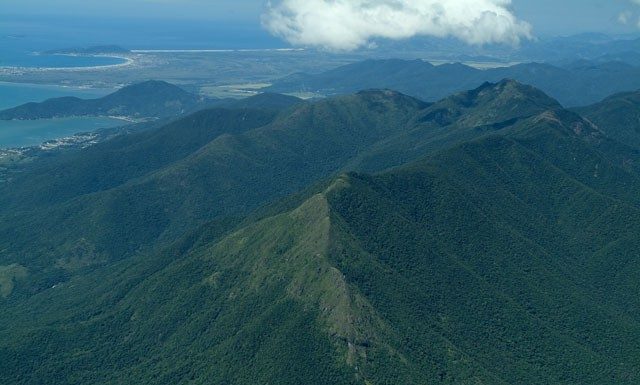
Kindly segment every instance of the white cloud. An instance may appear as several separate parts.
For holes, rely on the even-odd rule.
[[[637,14],[637,12],[634,7],[633,11],[628,9],[621,12],[618,16],[617,20],[620,24],[625,25],[629,25],[629,24],[633,25],[633,20],[637,18],[636,26],[640,29],[640,19]],[[632,5],[640,6],[640,0],[627,0]]]
[[[453,37],[470,44],[479,45],[491,43],[517,44],[523,39],[531,39],[531,26],[517,18],[510,9],[511,0],[280,0],[275,3],[270,3],[263,17],[263,24],[271,33],[284,39],[295,45],[310,46],[317,46],[333,50],[351,50],[368,45],[374,38],[404,39],[416,36]]]
[[[630,19],[633,17],[633,13],[629,11],[622,11],[618,16],[618,22],[625,25],[629,23]]]

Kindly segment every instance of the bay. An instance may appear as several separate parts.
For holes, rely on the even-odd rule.
[[[121,120],[103,117],[74,117],[72,118],[42,119],[36,120],[16,120],[4,121],[0,120],[0,148],[7,148],[33,146],[38,145],[48,140],[56,139],[70,136],[77,133],[96,131],[100,129],[114,127],[127,124],[127,122]]]
[[[81,98],[99,98],[115,91],[112,89],[85,88],[66,87],[54,85],[45,85],[16,83],[0,82],[0,110],[14,107],[29,102],[40,102],[50,98],[69,96],[73,96]]]
[[[116,57],[94,56],[49,55],[43,54],[38,54],[27,52],[5,52],[0,59],[0,67],[16,67],[39,68],[73,68],[86,67],[109,66],[125,63],[126,60]]]

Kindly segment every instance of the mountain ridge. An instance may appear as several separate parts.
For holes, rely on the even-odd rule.
[[[482,70],[458,63],[435,66],[427,62],[416,60],[382,59],[363,61],[345,65],[319,74],[295,74],[276,81],[265,90],[283,93],[311,92],[320,95],[333,95],[350,93],[369,88],[386,88],[393,89],[429,102],[433,102],[457,92],[475,88],[486,82],[496,82],[508,77],[538,88],[560,101],[566,107],[582,106],[595,103],[616,92],[640,89],[640,82],[632,79],[638,79],[640,68],[628,65],[624,66],[614,62],[588,62],[588,65],[555,65],[543,63],[525,63]]]
[[[0,207],[0,264],[23,263],[29,275],[16,284],[0,317],[0,381],[9,384],[35,383],[46,377],[51,384],[175,383],[250,384],[260,383],[375,384],[553,384],[633,385],[640,379],[640,301],[635,295],[639,287],[640,175],[638,150],[607,136],[607,131],[534,88],[506,79],[429,104],[391,90],[373,90],[297,105],[278,111],[212,109],[179,119],[169,125],[96,147],[95,163],[104,162],[97,151],[114,152],[126,164],[149,164],[148,168],[122,176],[96,190],[77,190],[48,209],[28,210],[33,202]],[[147,142],[161,155],[155,162],[117,151]],[[0,189],[10,202],[33,170],[26,168],[23,177]],[[69,172],[59,183],[76,178],[91,187],[86,174]],[[93,159],[78,157],[68,165]]]
[[[91,266],[114,257],[122,258],[142,248],[171,239],[194,226],[222,216],[247,214],[270,200],[284,197],[318,180],[342,171],[356,170],[373,172],[395,167],[437,150],[493,132],[476,129],[474,122],[486,123],[493,120],[499,123],[514,117],[514,112],[501,103],[515,100],[525,117],[557,106],[556,102],[512,81],[507,81],[476,90],[480,105],[465,107],[460,116],[473,116],[474,107],[489,114],[478,115],[467,122],[435,127],[427,124],[413,125],[414,117],[434,106],[393,91],[365,91],[358,94],[303,104],[279,113],[247,113],[242,110],[219,111],[220,120],[194,120],[194,116],[209,117],[206,112],[195,114],[151,132],[144,132],[131,138],[137,139],[151,136],[152,140],[131,147],[116,140],[100,146],[104,151],[89,149],[78,155],[91,157],[82,160],[83,168],[74,166],[82,157],[71,157],[67,165],[45,164],[37,176],[25,173],[2,187],[5,213],[19,210],[34,213],[30,221],[14,217],[10,227],[0,226],[1,231],[17,235],[3,247],[16,252],[30,246],[32,261],[41,260],[54,249],[55,254],[76,250],[82,264]],[[73,229],[52,238],[64,237],[65,242],[52,245],[44,233],[27,236],[17,234],[32,226],[36,217],[42,224],[39,229],[56,228],[51,221],[64,223],[64,228]],[[182,128],[185,124],[192,129],[193,144],[180,151],[162,148],[173,143],[162,138],[190,138]],[[96,167],[105,169],[106,178],[98,185],[91,174]],[[144,220],[151,225],[142,228],[134,224]],[[211,130],[209,124],[221,124],[221,130]],[[34,195],[25,192],[34,190],[51,193]],[[127,167],[123,170],[111,167],[117,163]],[[61,177],[51,180],[52,171]],[[234,125],[247,129],[229,130]],[[502,102],[486,104],[494,98]],[[151,149],[154,157],[145,158]],[[507,131],[512,124],[499,128]],[[191,143],[183,139],[174,143]],[[38,196],[47,200],[37,202]]]
[[[640,143],[637,138],[637,135],[640,131],[640,114],[637,113],[640,106],[640,91],[631,91],[612,95],[597,103],[587,107],[572,109],[577,113],[581,114],[598,126],[603,128],[609,136],[623,143],[629,144],[636,148],[640,148]]]
[[[82,99],[74,97],[66,97],[50,99],[40,103],[29,103],[2,111],[0,111],[0,120],[24,120],[43,119],[59,117],[82,116],[124,116],[137,119],[145,119],[177,115],[193,109],[200,105],[203,101],[198,97],[193,95],[174,85],[163,81],[151,80],[126,86],[109,95],[96,99]]]
[[[153,335],[140,307],[150,309],[154,325],[169,333],[152,344],[152,351],[181,368],[179,372],[161,371],[163,381],[179,380],[183,369],[200,379],[216,383],[226,378],[240,384],[289,376],[292,382],[309,375],[319,383],[422,383],[433,380],[456,384],[474,381],[543,383],[634,383],[636,368],[624,349],[638,349],[633,333],[640,328],[640,318],[626,319],[635,312],[617,302],[594,304],[604,293],[593,291],[579,276],[590,270],[575,259],[581,252],[606,243],[607,235],[591,236],[623,211],[634,225],[623,232],[630,234],[640,225],[640,210],[636,207],[621,205],[575,180],[573,175],[544,160],[535,144],[500,136],[490,136],[464,143],[407,166],[378,175],[342,174],[292,209],[243,226],[178,258],[122,299],[118,306],[127,309],[125,319],[120,319],[120,310],[88,322],[124,327],[111,337],[120,362],[127,362],[136,345],[119,346],[129,332],[145,340]],[[281,325],[305,331],[304,342],[323,341],[325,345],[312,343],[304,350],[296,343],[280,341],[290,351],[318,358],[312,365],[305,359],[285,363],[300,372],[287,371],[283,359],[271,364],[271,373],[263,370],[265,349],[274,349],[271,340],[282,332],[263,325]],[[222,352],[257,369],[243,378],[238,373],[209,371],[179,353],[179,358],[158,353],[163,350],[174,352],[176,341],[187,342],[198,358],[230,366]],[[600,219],[566,246],[558,244],[573,227],[591,222],[592,218]],[[153,370],[144,363],[118,366],[124,377]],[[597,211],[585,206],[577,214],[563,210],[565,202],[599,202]],[[213,344],[195,342],[188,330],[201,330]],[[63,374],[63,369],[47,359],[44,368]],[[308,316],[302,323],[291,324],[294,312]],[[616,325],[612,336],[603,335],[603,324]],[[63,350],[63,358],[79,364],[78,358]],[[319,353],[333,356],[338,361],[320,359]],[[567,357],[579,365],[566,369]],[[72,282],[62,285],[60,291],[72,290]],[[553,181],[552,187],[536,183],[541,180]],[[262,326],[258,335],[254,330],[257,321]],[[212,321],[221,328],[205,327]],[[610,254],[597,258],[611,260]]]

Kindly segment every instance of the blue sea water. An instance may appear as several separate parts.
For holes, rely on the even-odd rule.
[[[225,22],[165,20],[127,19],[119,16],[99,18],[50,16],[3,15],[0,19],[0,67],[40,67],[57,68],[93,66],[118,64],[123,60],[116,58],[60,56],[56,55],[35,55],[34,53],[58,49],[77,48],[101,45],[118,45],[127,49],[242,49],[281,48],[286,46],[279,40],[270,36],[256,23],[248,25],[232,21]],[[0,121],[0,148],[35,145],[44,141],[74,134],[123,124],[123,122],[105,118],[71,118],[28,121]],[[52,97],[71,96],[86,98],[96,98],[114,91],[105,89],[99,90],[0,82],[0,110],[16,106],[28,102],[38,102]]]
[[[115,18],[98,18],[47,16],[22,16],[12,15],[0,17],[0,67],[21,67],[58,68],[112,65],[122,63],[124,59],[118,58],[70,56],[56,55],[37,55],[36,53],[50,50],[87,47],[99,45],[118,45],[126,49],[246,49],[279,48],[285,47],[282,42],[266,33],[259,25],[245,24],[233,22],[219,22],[133,19]],[[42,101],[51,97],[70,96],[89,98],[102,96],[114,90],[85,90],[52,86],[38,86],[23,84],[0,83],[0,110],[8,108],[31,101]]]
[[[68,56],[66,55],[53,55],[39,54],[35,52],[16,50],[12,52],[8,50],[4,50],[0,59],[0,67],[18,67],[41,68],[69,68],[86,67],[114,65],[124,63],[124,59],[113,57]]]
[[[0,148],[9,148],[31,146],[38,145],[48,140],[71,136],[77,133],[90,132],[101,129],[127,124],[121,120],[101,117],[78,117],[76,118],[44,119],[38,120],[14,121],[0,121]]]
[[[100,117],[82,117],[78,118],[45,119],[21,121],[20,120],[4,121],[0,120],[0,148],[8,148],[38,145],[45,141],[68,136],[82,132],[89,132],[104,128],[113,127],[126,124],[122,120]],[[103,96],[114,91],[109,89],[84,89],[56,86],[29,84],[6,83],[0,82],[0,110],[33,101],[37,102],[56,97],[67,96],[74,96],[84,98],[95,98]]]
[[[2,110],[30,102],[40,102],[50,98],[69,96],[73,96],[88,99],[102,97],[116,90],[110,89],[91,89],[68,87],[49,85],[27,84],[0,82],[0,110]]]
[[[101,17],[25,16],[12,15],[0,17],[0,57],[8,50],[25,54],[50,50],[101,45],[118,45],[127,49],[240,49],[285,48],[289,45],[270,35],[261,27],[259,21],[241,22],[231,20],[227,21],[188,20],[112,17]]]

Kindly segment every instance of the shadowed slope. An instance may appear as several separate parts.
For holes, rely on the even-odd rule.
[[[640,150],[640,92],[630,92],[613,95],[596,104],[589,106],[575,109],[576,112],[582,115],[598,126],[610,137]]]
[[[0,330],[1,377],[6,384],[21,383],[20,378],[52,378],[51,383],[179,382],[247,384],[259,382],[297,383],[412,384],[636,384],[640,376],[640,323],[637,258],[640,215],[635,196],[624,191],[640,187],[636,172],[624,168],[599,149],[602,134],[573,115],[556,112],[534,115],[498,133],[456,146],[402,168],[374,176],[354,173],[342,175],[281,213],[203,238],[192,247],[177,246],[136,263],[154,272],[137,275],[135,285],[122,287],[121,277],[129,277],[127,270],[142,269],[128,262],[120,270],[108,266],[37,294],[3,312],[0,324],[18,323],[10,329]],[[45,328],[42,320],[28,316],[36,309],[47,314]],[[72,300],[85,295],[94,300]]]

